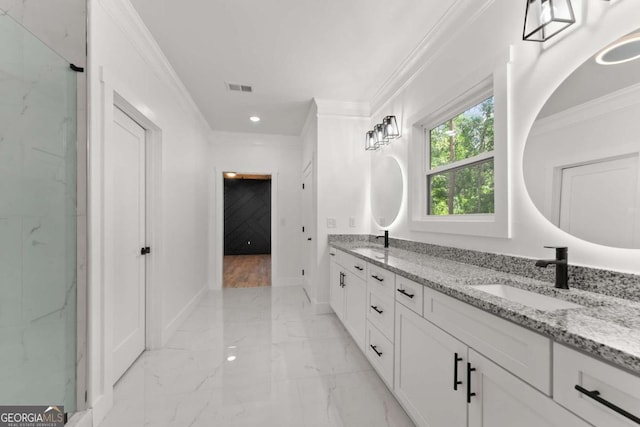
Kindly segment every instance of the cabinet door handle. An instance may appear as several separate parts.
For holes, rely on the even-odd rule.
[[[471,363],[467,363],[467,403],[471,403],[471,397],[476,396],[476,393],[472,393],[471,390],[471,373],[477,369],[471,367]]]
[[[599,391],[595,390],[590,391],[584,388],[579,385],[575,385],[575,389],[581,393],[623,416],[633,421],[638,424],[640,424],[640,418],[628,412],[614,404],[601,397]]]
[[[377,348],[377,346],[371,345],[370,346],[377,355],[379,357],[381,357],[383,353],[378,351]]]
[[[384,278],[381,278],[376,275],[374,275],[370,276],[380,282],[383,282],[384,280]]]
[[[345,285],[344,280],[345,276],[343,272],[340,272],[340,280],[339,284],[342,289]]]
[[[463,384],[461,383],[463,382],[458,380],[458,362],[462,361],[464,359],[461,357],[459,357],[458,353],[454,353],[454,376],[453,387],[454,391],[458,391],[458,385],[459,385]]]
[[[412,299],[413,297],[414,299],[415,294],[410,294],[403,289],[397,289],[398,292]]]
[[[370,307],[378,313],[378,314],[382,314],[383,312],[383,310],[379,310],[377,306],[370,305],[372,306]]]
[[[364,269],[364,268],[357,265],[354,265],[354,269],[355,268],[360,271],[363,271]]]

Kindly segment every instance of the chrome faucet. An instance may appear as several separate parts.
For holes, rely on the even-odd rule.
[[[384,248],[389,248],[389,232],[388,230],[384,230],[384,235],[382,235],[376,236],[376,239],[383,238],[384,238]]]
[[[561,289],[569,289],[568,282],[568,247],[562,247],[544,246],[547,248],[556,249],[556,260],[539,260],[534,264],[538,267],[545,268],[551,264],[555,264],[556,270],[555,287]]]

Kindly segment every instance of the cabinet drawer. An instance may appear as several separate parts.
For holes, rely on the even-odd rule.
[[[636,417],[640,418],[640,377],[634,375],[559,344],[554,343],[554,398],[557,402],[595,426],[600,427],[622,427],[635,426],[639,425],[576,389],[576,385],[583,388],[587,391],[598,391],[598,397],[607,401]]]
[[[393,299],[393,295],[395,287],[395,281],[396,279],[395,274],[389,271],[375,266],[369,263],[368,268],[368,272],[367,279],[368,289],[376,293],[381,296]]]
[[[367,319],[374,325],[393,343],[394,329],[394,301],[391,297],[382,298],[377,294],[370,291],[369,289],[367,303]]]
[[[396,293],[395,299],[418,314],[423,316],[423,294],[424,286],[401,276],[396,277]]]
[[[383,380],[392,391],[393,387],[393,382],[394,348],[392,343],[374,326],[369,321],[367,324],[367,331],[366,346],[365,350],[367,357]]]
[[[361,259],[354,256],[341,251],[339,251],[337,257],[338,255],[338,262],[346,269],[351,272],[356,276],[366,281],[366,267],[367,263]]]
[[[551,340],[541,335],[428,288],[424,288],[424,317],[454,336],[507,370],[547,395],[551,396]]]

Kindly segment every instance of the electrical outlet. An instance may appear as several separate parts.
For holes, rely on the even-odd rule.
[[[355,217],[349,217],[349,227],[354,228],[356,227],[356,221]]]
[[[334,218],[327,218],[327,228],[336,228],[336,219]]]

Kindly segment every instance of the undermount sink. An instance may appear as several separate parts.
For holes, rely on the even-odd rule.
[[[377,259],[383,259],[388,256],[384,251],[371,248],[355,248],[354,251],[370,258]]]
[[[562,309],[582,308],[582,306],[574,303],[548,296],[502,284],[487,284],[485,285],[478,285],[472,286],[476,289],[532,308],[547,311],[552,311]]]

